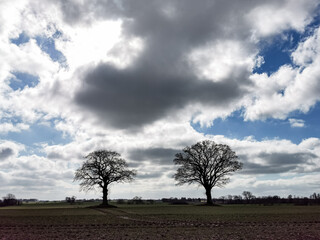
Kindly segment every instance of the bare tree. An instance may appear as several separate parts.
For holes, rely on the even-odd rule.
[[[244,198],[248,204],[253,198],[254,200],[255,196],[249,191],[243,191],[242,196],[243,194]]]
[[[5,206],[20,205],[21,203],[21,201],[17,200],[14,194],[9,193],[9,194],[6,195],[8,196],[3,197],[3,203],[1,203]]]
[[[102,205],[108,205],[108,188],[111,183],[118,182],[130,182],[136,174],[136,170],[129,170],[127,164],[124,159],[122,159],[120,154],[116,152],[112,151],[102,150],[98,150],[100,151],[95,151],[89,154],[85,157],[86,159],[81,167],[76,170],[75,174],[74,181],[80,181],[80,185],[81,189],[86,191],[91,190],[96,186],[102,187],[103,197],[103,201]]]
[[[76,197],[74,196],[70,197],[66,197],[65,200],[67,203],[74,204],[76,201]]]
[[[4,197],[2,198],[10,200],[16,199],[15,195],[10,193],[8,194]]]
[[[232,151],[228,145],[218,144],[212,141],[206,140],[205,141],[199,142],[190,147],[188,146],[183,149],[182,152],[175,155],[174,163],[181,166],[177,170],[177,172],[174,176],[175,180],[178,181],[177,185],[197,183],[201,185],[205,188],[207,199],[207,204],[212,205],[213,203],[211,193],[212,188],[216,186],[221,187],[229,182],[229,178],[227,176],[236,171],[242,169],[242,163],[238,162],[237,157],[234,151]]]

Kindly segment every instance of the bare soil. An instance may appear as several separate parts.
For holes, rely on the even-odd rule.
[[[44,209],[41,211],[35,209],[17,210],[4,210],[0,209],[0,240],[14,240],[53,239],[229,239],[273,239],[304,240],[308,239],[313,240],[320,240],[320,217],[317,213],[308,219],[308,214],[303,217],[295,219],[278,217],[273,219],[274,216],[258,213],[254,214],[250,217],[243,215],[243,220],[235,219],[235,220],[225,217],[226,219],[213,217],[209,218],[201,214],[199,218],[181,214],[182,208],[179,208],[180,214],[175,213],[175,208],[171,208],[172,214],[168,213],[160,214],[141,214],[142,209],[127,208],[123,209],[117,208],[111,209],[95,208],[85,209]],[[182,210],[187,212],[187,208]],[[144,209],[147,213],[148,208]],[[261,220],[265,217],[265,221]]]

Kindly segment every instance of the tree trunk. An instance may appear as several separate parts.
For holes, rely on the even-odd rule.
[[[108,188],[107,187],[103,187],[103,200],[102,205],[108,205]]]
[[[206,188],[207,203],[207,205],[213,205],[213,203],[211,193],[211,188]]]

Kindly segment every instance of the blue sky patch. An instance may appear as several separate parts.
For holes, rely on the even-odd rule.
[[[57,31],[50,37],[40,36],[36,36],[35,39],[37,44],[41,49],[43,51],[48,54],[53,61],[58,62],[64,67],[68,66],[67,65],[67,62],[65,57],[62,52],[56,49],[55,44],[55,39],[56,39],[62,36],[62,32],[58,31]],[[15,44],[15,45],[19,46],[22,44],[29,42],[30,38],[25,32],[21,32],[23,33],[20,33],[18,38],[10,39],[11,43]]]
[[[53,36],[48,38],[43,36],[38,36],[35,38],[38,45],[41,49],[43,51],[48,54],[53,61],[58,62],[64,67],[66,67],[67,63],[65,56],[64,57],[63,53],[56,49],[55,44],[55,40],[53,40],[59,36],[60,35],[56,32]]]
[[[306,27],[304,32],[298,32],[294,30],[290,30],[283,33],[277,36],[273,36],[272,39],[268,38],[260,43],[260,50],[259,55],[264,58],[264,63],[258,68],[254,69],[253,73],[259,73],[257,74],[266,73],[270,76],[273,73],[277,71],[281,66],[288,64],[294,66],[292,61],[291,54],[298,46],[300,42],[304,41],[308,37],[313,34],[314,30],[319,27],[320,23],[320,15],[316,16],[312,22]]]
[[[61,31],[58,30],[51,36],[55,39],[62,37],[63,33]]]
[[[38,122],[30,126],[29,130],[24,130],[20,132],[10,132],[6,135],[6,139],[23,144],[28,147],[34,148],[37,144],[43,143],[47,143],[48,145],[65,144],[69,143],[72,139],[68,136],[64,136],[62,132],[55,129],[54,126],[47,126],[43,124],[39,124]]]
[[[63,120],[60,118],[53,118],[46,123],[48,124],[42,124],[39,122],[32,124],[29,129],[20,131],[21,132],[16,132],[0,133],[0,139],[4,139],[25,145],[25,149],[18,153],[21,156],[26,156],[34,154],[45,157],[46,153],[43,152],[43,147],[40,145],[43,143],[50,145],[67,144],[71,142],[72,138],[68,135],[65,134],[61,131],[56,130],[54,122],[58,120],[58,121]],[[4,118],[0,119],[0,123],[8,122],[16,125],[23,122],[22,118],[17,117],[13,118]]]
[[[16,77],[10,79],[10,81],[9,85],[14,91],[18,90],[22,90],[26,87],[35,87],[39,82],[39,77],[27,73],[19,72],[15,72],[11,73]]]
[[[295,31],[287,31],[284,35],[278,36],[273,39],[271,45],[268,41],[260,43],[261,49],[259,55],[263,57],[264,63],[260,67],[256,69],[252,72],[260,74],[262,73],[266,73],[270,76],[273,73],[277,71],[281,66],[288,64],[293,65],[292,59],[291,58],[291,54],[294,49],[296,49],[303,36]]]
[[[20,33],[18,38],[12,39],[10,39],[11,43],[12,43],[18,46],[25,43],[29,42],[30,38],[25,32],[21,32],[23,33]]]

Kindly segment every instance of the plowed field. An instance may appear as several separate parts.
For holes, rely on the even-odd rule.
[[[56,206],[43,208],[38,206],[30,207],[0,208],[0,240],[57,239],[273,239],[279,239],[320,240],[320,206],[224,206],[220,207],[153,205],[121,205],[113,209],[89,208],[74,206]]]

